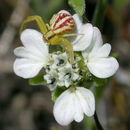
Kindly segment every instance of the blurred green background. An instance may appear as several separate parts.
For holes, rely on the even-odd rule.
[[[22,45],[18,33],[20,25],[24,19],[28,16],[33,15],[39,15],[43,18],[46,23],[48,23],[53,14],[63,9],[67,10],[73,14],[75,13],[73,9],[69,6],[67,0],[0,0],[0,130],[96,130],[95,124],[92,118],[85,117],[85,119],[79,124],[73,122],[70,126],[64,127],[58,125],[54,118],[52,113],[53,109],[53,103],[51,100],[51,94],[49,90],[45,87],[41,86],[33,86],[29,85],[27,80],[21,78],[15,75],[13,71],[13,64],[15,57],[13,53],[13,49],[17,47]],[[105,130],[130,130],[130,122],[129,118],[130,114],[129,107],[130,103],[130,96],[129,92],[130,88],[130,0],[108,0],[106,4],[100,9],[98,17],[98,22],[94,15],[95,9],[99,0],[86,0],[86,5],[85,14],[83,15],[84,21],[92,22],[100,28],[103,35],[104,43],[107,42],[112,45],[112,52],[113,56],[117,56],[120,64],[120,67],[117,73],[112,77],[107,85],[103,90],[99,99],[96,103],[96,108],[99,119],[101,123]],[[31,22],[28,27],[37,29],[36,23]],[[97,88],[99,92],[101,88]]]

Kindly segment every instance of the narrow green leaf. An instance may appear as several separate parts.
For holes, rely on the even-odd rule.
[[[85,10],[85,0],[68,0],[69,5],[75,10],[77,14],[82,15],[84,14]]]
[[[29,80],[29,84],[34,85],[36,85],[45,84],[46,82],[43,77],[43,75],[39,75],[35,77],[30,79]]]
[[[95,26],[100,27],[98,28],[102,29],[104,21],[105,11],[107,4],[107,0],[98,0],[98,2],[96,6],[96,7],[92,21],[92,24]]]

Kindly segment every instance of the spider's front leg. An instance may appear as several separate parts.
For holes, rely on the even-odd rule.
[[[70,62],[73,63],[74,59],[74,55],[73,48],[71,44],[67,39],[59,37],[55,37],[55,38],[51,40],[51,45],[56,45],[61,44],[65,45],[62,47],[64,47],[66,52],[68,53]]]
[[[20,28],[20,34],[24,28],[25,28],[27,23],[29,22],[36,21],[36,22],[38,25],[42,33],[45,34],[47,32],[47,28],[46,25],[40,16],[31,16],[27,17],[27,18],[22,24]]]

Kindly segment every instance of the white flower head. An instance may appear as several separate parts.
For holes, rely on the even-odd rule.
[[[93,27],[94,32],[92,42],[91,40],[91,45],[85,50],[82,52],[83,58],[84,56],[84,61],[88,68],[90,72],[94,75],[99,78],[107,78],[113,75],[117,70],[119,66],[119,65],[116,59],[112,57],[109,56],[111,49],[111,45],[107,43],[103,45],[103,43],[100,31],[99,30],[97,27]]]
[[[53,113],[55,118],[58,123],[64,126],[70,124],[74,119],[76,122],[80,122],[84,119],[84,114],[88,116],[93,116],[95,111],[95,101],[93,93],[90,90],[83,87],[74,87],[78,85],[82,78],[84,83],[84,78],[89,77],[83,74],[87,73],[88,69],[93,75],[99,78],[107,78],[113,75],[117,70],[119,66],[118,61],[114,58],[109,56],[111,49],[111,45],[107,43],[103,45],[101,34],[98,28],[94,27],[89,23],[85,24],[82,23],[82,17],[77,14],[75,14],[72,16],[75,22],[75,29],[69,34],[62,35],[67,38],[72,45],[74,51],[81,51],[82,55],[74,54],[75,58],[72,65],[69,61],[69,58],[66,53],[67,52],[63,52],[57,51],[59,52],[49,54],[49,50],[47,44],[43,39],[43,34],[35,30],[31,29],[27,29],[23,31],[20,37],[24,47],[19,47],[14,50],[14,53],[17,57],[14,63],[14,72],[19,76],[25,78],[31,78],[36,76],[44,66],[46,74],[43,77],[52,93],[58,87],[64,87],[69,88],[61,94],[57,99],[54,105]],[[62,9],[59,13],[65,13],[70,14],[70,13]],[[81,59],[81,65],[79,63]],[[53,22],[54,19],[50,21]]]
[[[14,71],[16,74],[17,75],[24,78],[31,78],[35,76],[39,73],[41,69],[47,65],[48,61],[48,57],[49,55],[48,51],[48,47],[45,42],[44,44],[43,37],[43,35],[39,32],[35,30],[31,29],[27,29],[23,31],[20,37],[21,40],[24,46],[22,47],[17,47],[14,51],[14,53],[17,57],[14,63]]]
[[[45,68],[46,74],[44,77],[44,79],[48,82],[46,83],[50,83],[51,81],[51,79],[55,78],[55,84],[51,83],[56,87],[52,87],[55,88],[58,86],[61,87],[66,86],[64,87],[68,87],[77,83],[81,78],[81,76],[79,74],[79,70],[77,62],[81,59],[78,58],[78,56],[73,64],[70,64],[68,60],[70,59],[68,57],[65,51],[64,53],[61,52],[57,52],[59,53],[53,53],[51,54],[51,58],[52,64],[49,65],[49,69],[48,67]]]
[[[58,69],[60,73],[59,74],[59,81],[58,85],[61,86],[69,87],[69,86],[73,84],[73,82],[80,79],[80,77],[78,73],[76,71],[75,73],[75,69],[73,69],[71,64],[67,63],[66,66],[63,67]],[[77,68],[76,70],[77,71]]]
[[[83,120],[84,116],[84,114],[90,117],[91,116],[93,116],[95,111],[95,101],[93,93],[89,90],[85,88],[81,87],[77,87],[72,90],[72,88],[68,89],[59,96],[54,105],[53,112],[55,118],[57,122],[61,125],[65,126],[69,124],[74,120],[77,122],[81,122]]]

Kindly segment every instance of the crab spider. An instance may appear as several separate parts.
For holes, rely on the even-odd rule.
[[[20,30],[20,34],[24,28],[26,23],[33,21],[37,21],[36,22],[38,25],[43,35],[43,40],[47,43],[53,45],[63,44],[66,52],[68,53],[70,62],[72,63],[74,59],[73,48],[71,44],[65,37],[78,35],[76,34],[67,34],[73,30],[75,24],[74,21],[73,17],[71,15],[64,13],[58,13],[60,14],[53,15],[52,19],[50,20],[50,24],[45,24],[41,17],[39,16],[31,16],[27,17],[27,18],[22,24]]]

